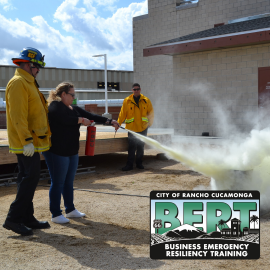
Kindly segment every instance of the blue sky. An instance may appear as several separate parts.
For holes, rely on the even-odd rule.
[[[132,17],[143,15],[148,13],[147,0],[140,0],[136,1],[126,0],[38,0],[0,0],[0,65],[12,65],[11,58],[18,56],[20,51],[25,47],[33,47],[39,49],[45,56],[45,62],[48,67],[67,68],[100,69],[104,68],[103,58],[93,58],[92,55],[106,53],[108,58],[108,68],[118,70],[133,70],[132,23]]]

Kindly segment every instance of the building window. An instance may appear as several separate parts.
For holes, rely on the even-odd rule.
[[[198,5],[199,0],[176,0],[176,9],[179,10],[191,8],[197,7]]]

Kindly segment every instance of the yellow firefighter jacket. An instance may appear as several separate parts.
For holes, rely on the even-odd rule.
[[[9,151],[13,153],[19,154],[23,153],[23,146],[32,142],[35,148],[35,152],[40,152],[49,150],[50,146],[50,137],[51,133],[48,120],[48,112],[47,103],[45,98],[38,88],[34,77],[22,69],[17,68],[14,76],[9,82],[6,88],[6,105],[7,127],[9,146]]]
[[[152,125],[154,118],[154,112],[152,104],[150,100],[145,96],[141,94],[139,102],[139,106],[134,102],[133,94],[126,98],[125,97],[118,119],[118,123],[121,125],[125,119],[126,127],[126,129],[136,132],[140,132],[144,130],[148,127]]]

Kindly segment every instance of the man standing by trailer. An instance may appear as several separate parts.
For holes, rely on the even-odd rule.
[[[39,90],[39,86],[35,79],[39,72],[39,70],[45,66],[44,57],[37,49],[27,47],[22,50],[18,58],[13,58],[13,63],[20,67],[16,69],[14,77],[9,82],[6,88],[6,102],[7,128],[9,144],[9,151],[17,155],[19,171],[17,182],[17,193],[16,198],[11,205],[3,227],[16,233],[23,235],[29,235],[33,234],[32,229],[41,229],[50,227],[48,222],[38,221],[34,216],[33,198],[40,176],[40,153],[49,150],[50,146],[50,136],[51,134],[48,122],[48,112],[46,99]]]
[[[145,96],[141,93],[141,88],[138,83],[134,83],[132,87],[133,94],[126,98],[125,97],[118,119],[118,123],[121,125],[125,119],[126,129],[133,131],[142,135],[147,136],[147,132],[148,128],[152,125],[154,118],[154,111],[150,99]],[[133,165],[135,157],[135,153],[137,150],[136,157],[136,167],[140,169],[144,169],[144,166],[142,164],[142,160],[144,153],[144,143],[138,139],[133,135],[129,131],[128,136],[128,141],[129,145],[128,152],[128,158],[126,166],[121,169],[124,171],[128,171],[133,169]]]

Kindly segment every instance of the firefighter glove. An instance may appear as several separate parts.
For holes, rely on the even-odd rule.
[[[24,148],[23,154],[26,156],[32,157],[34,155],[34,151],[35,151],[33,143],[29,143],[31,144],[24,145],[23,150]]]

